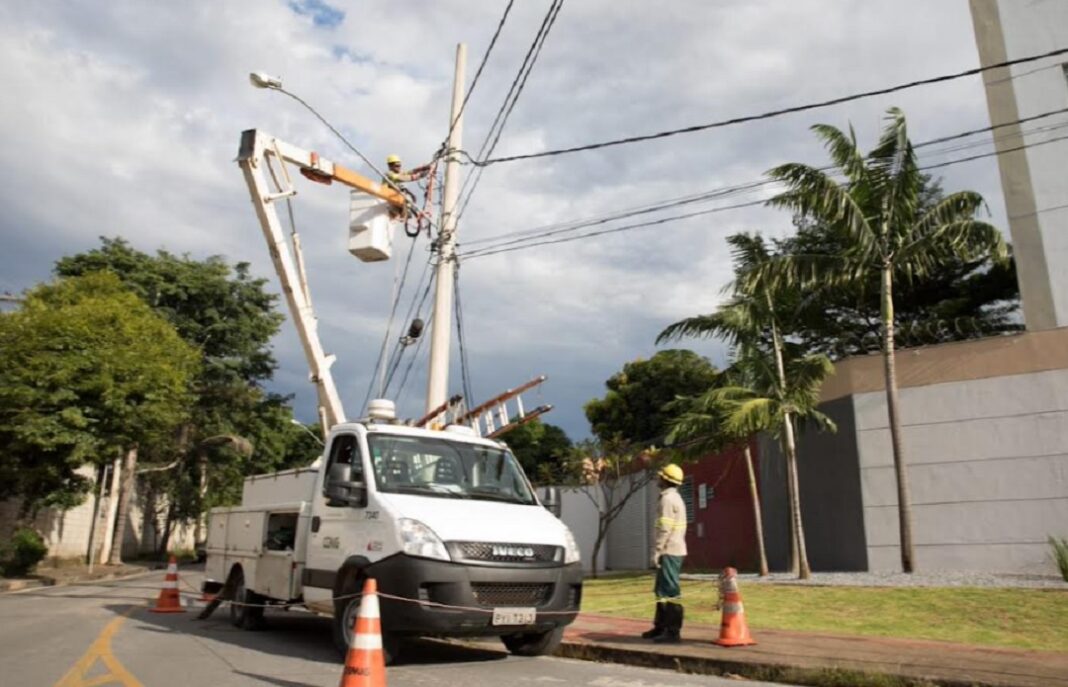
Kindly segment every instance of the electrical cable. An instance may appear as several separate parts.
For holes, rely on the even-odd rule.
[[[1068,135],[1065,135],[1044,140],[988,153],[981,154],[940,163],[919,167],[918,171],[924,171],[972,161],[1019,151],[1064,140],[1068,140]]]
[[[771,178],[666,200],[658,204],[640,206],[611,215],[558,225],[552,225],[532,230],[503,234],[470,242],[477,243],[500,241],[491,246],[481,247],[462,254],[464,258],[482,256],[500,248],[541,238],[643,214],[654,212],[692,203],[717,199],[779,183]],[[1004,128],[1068,112],[1068,107],[1012,121],[929,140],[912,146],[918,149]],[[942,150],[934,151],[935,155],[991,144],[1014,137],[1064,128],[1068,123],[1061,123],[1027,131],[1015,132],[1003,137]],[[832,170],[833,166],[819,168],[823,171]],[[923,168],[925,169],[946,165],[940,164]],[[593,236],[605,232],[597,232],[589,235]],[[693,215],[684,215],[679,218],[686,218]]]
[[[549,7],[510,87],[477,153],[478,158],[488,158],[495,148],[505,125],[523,89],[551,29],[562,6],[563,0],[553,0]],[[458,204],[457,221],[459,221],[481,179],[482,172],[481,167],[465,179],[459,194],[464,199]]]
[[[461,378],[464,396],[470,403],[474,399],[470,377],[470,367],[465,344],[465,334],[463,320],[459,278],[460,264],[457,259],[454,271],[454,301],[461,368]]]
[[[337,129],[322,115],[313,107],[300,97],[281,87],[274,87],[273,90],[277,90],[295,100],[302,105],[318,119],[323,124],[348,148],[354,153],[378,175],[385,178],[385,174],[380,170],[361,152]]]
[[[374,390],[375,385],[378,381],[379,373],[386,365],[385,356],[399,302],[401,298],[411,262],[416,250],[417,242],[414,237],[408,252],[399,281],[395,278],[394,283],[394,290],[390,312],[376,364],[369,383],[362,410],[366,409]],[[385,386],[384,376],[379,384],[379,394],[384,396]]]
[[[428,281],[415,312],[417,316],[422,312],[422,309],[435,282],[436,276],[436,270],[431,272],[431,277]],[[397,357],[392,369],[388,371],[386,382],[384,387],[387,392],[398,369],[401,363],[403,355],[403,348]],[[422,342],[427,338],[426,335],[421,335],[416,345],[416,350],[409,365],[409,371],[422,346]],[[433,317],[432,310],[424,327],[424,332],[428,330]],[[403,387],[403,382],[397,393],[398,397]],[[407,379],[407,372],[404,378]]]
[[[442,151],[446,148],[450,137],[457,124],[464,112],[467,104],[477,84],[490,55],[502,30],[514,3],[514,0],[509,0],[494,32],[490,42],[482,58],[470,85],[467,89],[463,100],[457,114],[451,123],[449,129],[441,146]]]
[[[733,209],[763,205],[766,201],[760,200],[719,207],[638,223],[572,236],[542,241],[534,241],[517,245],[499,248],[493,246],[460,255],[465,260],[511,252],[541,246],[568,242],[603,235],[664,224],[671,222]],[[920,167],[919,172],[995,156],[1068,139],[1067,135],[1002,150]]]
[[[532,153],[479,160],[462,151],[469,164],[482,167],[503,163],[544,158],[653,140],[779,117],[784,115],[813,110],[871,97],[888,94],[921,86],[945,82],[979,74],[996,69],[1004,68],[1068,54],[1068,48],[1060,48],[1044,53],[1005,61],[929,78],[911,81],[893,86],[870,90],[820,101],[773,110],[757,114],[740,116],[718,121],[648,134]]]

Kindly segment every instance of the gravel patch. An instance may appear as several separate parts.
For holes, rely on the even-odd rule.
[[[739,574],[739,580],[745,583],[770,584],[785,584],[803,586],[921,587],[973,587],[996,588],[1034,588],[1068,590],[1068,584],[1058,576],[1051,575],[965,571],[933,571],[908,574],[897,572],[814,572],[809,580],[800,580],[790,573],[773,573],[765,578],[749,573]],[[718,576],[710,574],[683,574],[682,579],[715,581]]]

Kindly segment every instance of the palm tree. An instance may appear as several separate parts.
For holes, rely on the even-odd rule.
[[[902,443],[894,349],[894,278],[924,278],[952,259],[976,259],[987,255],[1003,261],[1008,255],[1002,236],[994,226],[975,219],[984,202],[980,195],[967,190],[949,195],[925,209],[921,196],[924,179],[908,136],[904,113],[895,107],[887,111],[886,126],[874,150],[865,157],[858,148],[852,128],[847,134],[829,125],[815,125],[812,130],[822,139],[843,182],[836,181],[829,172],[799,163],[785,164],[770,171],[768,176],[787,185],[787,190],[769,201],[772,206],[789,209],[799,217],[819,222],[847,248],[838,255],[795,254],[776,258],[754,269],[747,278],[747,288],[754,289],[763,284],[771,290],[787,288],[830,288],[879,277],[886,396],[897,487],[902,567],[906,573],[915,569],[906,461]]]
[[[687,336],[724,338],[735,350],[738,361],[734,367],[748,371],[741,377],[741,385],[756,389],[753,394],[775,403],[776,412],[766,416],[770,424],[752,432],[773,429],[780,435],[787,463],[787,478],[791,517],[792,546],[790,568],[806,579],[810,572],[805,547],[798,485],[794,415],[800,410],[807,414],[812,412],[818,400],[818,392],[810,407],[796,406],[788,401],[797,383],[789,383],[784,353],[786,347],[782,333],[782,311],[789,311],[798,298],[796,290],[777,289],[769,282],[750,282],[749,275],[775,259],[759,235],[737,234],[729,237],[736,277],[732,285],[734,296],[715,313],[685,319],[668,326],[658,337],[657,344]],[[774,362],[774,370],[760,361],[766,361],[769,353]],[[829,366],[829,362],[822,356],[817,356]]]

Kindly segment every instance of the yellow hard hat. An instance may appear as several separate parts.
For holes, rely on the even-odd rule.
[[[681,484],[684,478],[683,471],[677,464],[665,464],[658,472],[658,476],[662,479],[676,485]]]
[[[387,157],[387,164],[395,164],[393,163],[401,164],[401,159],[398,155],[392,154]]]

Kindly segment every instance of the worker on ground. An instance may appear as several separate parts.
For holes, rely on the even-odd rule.
[[[666,464],[657,472],[660,491],[657,518],[654,535],[655,547],[652,562],[657,571],[654,586],[654,592],[657,601],[653,628],[643,633],[642,637],[660,643],[678,643],[683,622],[683,610],[679,577],[682,564],[687,552],[685,538],[687,518],[685,505],[677,489],[683,480],[683,471],[677,464]]]

